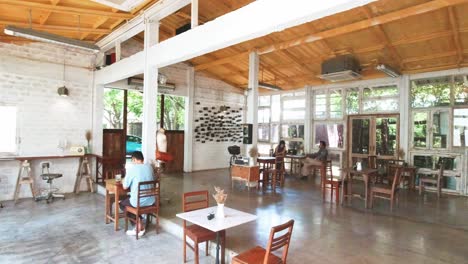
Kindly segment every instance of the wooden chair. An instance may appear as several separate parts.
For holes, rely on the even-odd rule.
[[[394,173],[394,176],[392,180],[392,184],[391,188],[388,188],[388,185],[375,185],[371,187],[370,192],[370,206],[372,209],[373,205],[374,198],[379,198],[383,199],[390,200],[390,208],[392,212],[393,210],[393,206],[394,202],[398,203],[398,193],[401,175],[401,168],[397,167]]]
[[[286,264],[286,260],[287,256],[292,233],[294,222],[294,220],[291,220],[286,223],[278,226],[272,227],[270,234],[269,241],[266,249],[259,246],[257,246],[234,257],[233,258],[231,263],[234,264],[273,264],[271,263],[280,264]],[[271,253],[277,250],[283,248],[282,256],[281,258]],[[276,234],[285,230],[287,229],[286,233],[282,233],[281,235],[275,237]]]
[[[269,185],[270,185],[272,190],[275,192],[277,187],[283,187],[284,185],[285,166],[284,165],[284,157],[276,157],[275,165],[274,165],[269,169],[265,171],[264,175],[265,179],[263,179],[264,186]]]
[[[322,185],[321,183],[322,190],[323,200],[325,200],[325,195],[326,189],[330,189],[330,200],[332,203],[333,197],[333,193],[335,190],[336,197],[335,195],[335,200],[337,204],[339,204],[340,190],[341,185],[342,181],[340,179],[334,178],[333,179],[332,166],[332,161],[327,159],[326,164],[326,171],[325,175],[322,175]]]
[[[440,166],[439,171],[436,177],[426,176],[420,177],[419,180],[419,195],[421,195],[424,190],[425,186],[424,185],[425,183],[429,183],[435,185],[436,185],[437,191],[437,197],[440,198],[441,194],[442,185],[443,175],[445,163],[443,162],[439,163]]]
[[[375,155],[369,155],[368,158],[368,165],[367,163],[368,168],[373,169],[377,169],[377,156]]]
[[[139,227],[140,223],[140,216],[146,213],[147,217],[146,225],[148,225],[150,219],[149,216],[151,215],[156,218],[156,232],[158,235],[159,221],[159,209],[160,191],[159,180],[154,180],[152,181],[146,181],[138,183],[137,206],[138,207],[126,206],[124,212],[125,222],[125,231],[129,230],[128,229],[128,222],[129,220],[136,225],[136,239],[138,240]],[[140,206],[140,198],[149,198],[154,196],[155,202],[153,205],[147,206]],[[128,214],[132,214],[136,216],[133,220]]]
[[[194,224],[190,225],[189,226],[185,220],[183,222],[183,232],[184,242],[183,253],[184,263],[186,263],[186,248],[187,246],[193,250],[195,254],[195,263],[198,264],[199,262],[199,255],[198,244],[201,243],[206,242],[206,256],[210,255],[209,254],[208,247],[208,241],[216,239],[216,233],[214,232]],[[209,203],[208,202],[208,191],[204,190],[205,191],[199,191],[184,193],[183,196],[183,212],[187,212],[200,209],[207,208]],[[221,244],[222,242],[221,257],[222,263],[224,263],[225,255],[225,231],[222,231],[220,235],[221,235]],[[187,237],[191,239],[194,243],[194,247],[187,242]]]

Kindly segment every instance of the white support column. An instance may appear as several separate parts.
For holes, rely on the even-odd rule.
[[[198,4],[199,1],[197,0],[191,0],[191,28],[194,28],[198,26],[199,17],[197,16],[199,15],[198,8],[199,5]]]
[[[93,92],[93,100],[92,104],[93,110],[92,109],[93,118],[92,131],[93,135],[91,147],[93,154],[102,155],[103,145],[103,124],[104,94],[104,85],[94,85]]]
[[[115,44],[115,50],[116,58],[116,62],[121,60],[121,41],[119,40],[117,40]]]
[[[143,116],[142,139],[142,150],[146,163],[155,160],[156,143],[157,119],[156,115],[157,103],[158,85],[157,81],[158,77],[158,69],[150,63],[151,58],[148,55],[148,51],[151,46],[157,44],[159,40],[159,22],[157,21],[145,20],[144,42],[145,62],[144,75],[143,98]]]
[[[185,122],[184,131],[185,129],[184,138],[184,172],[191,172],[193,167],[192,168],[193,152],[193,116],[194,106],[195,84],[195,71],[193,67],[189,67],[187,70],[187,96],[185,102]]]
[[[258,52],[254,51],[249,54],[249,73],[248,86],[249,90],[247,98],[247,123],[253,124],[252,139],[252,144],[247,146],[246,153],[253,147],[257,147],[258,137],[258,98],[259,94],[258,87],[259,60]]]
[[[312,101],[313,103],[312,96],[312,90],[310,86],[306,86],[305,89],[306,103],[304,127],[304,152],[306,153],[310,153],[312,144],[313,144],[312,139],[312,130],[313,132],[312,123]]]
[[[409,106],[409,102],[410,84],[408,75],[403,75],[400,79],[399,86],[400,96],[399,100],[400,116],[400,127],[399,136],[400,148],[404,149],[405,155],[405,159],[407,162],[411,162],[409,153],[410,145],[409,147],[410,138],[410,134],[407,132],[410,131],[409,126],[410,115]]]

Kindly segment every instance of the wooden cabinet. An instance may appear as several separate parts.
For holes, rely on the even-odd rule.
[[[252,185],[256,186],[258,182],[259,178],[259,166],[236,165],[235,165],[234,164],[231,168],[231,176],[232,184],[234,184],[234,181],[244,181],[249,189],[251,185]]]

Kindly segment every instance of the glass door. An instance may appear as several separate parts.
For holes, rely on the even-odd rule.
[[[377,159],[381,161],[391,159],[398,159],[399,137],[399,115],[367,115],[365,116],[349,116],[348,144],[348,163],[351,168],[356,162],[362,162],[363,167],[367,167],[368,155],[377,156]]]

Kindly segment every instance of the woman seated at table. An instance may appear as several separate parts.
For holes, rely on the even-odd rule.
[[[304,164],[302,168],[301,173],[303,177],[307,177],[312,171],[313,167],[320,166],[327,160],[328,152],[326,148],[326,144],[325,141],[320,141],[319,150],[318,152],[311,154],[307,155],[307,157],[303,162]]]

